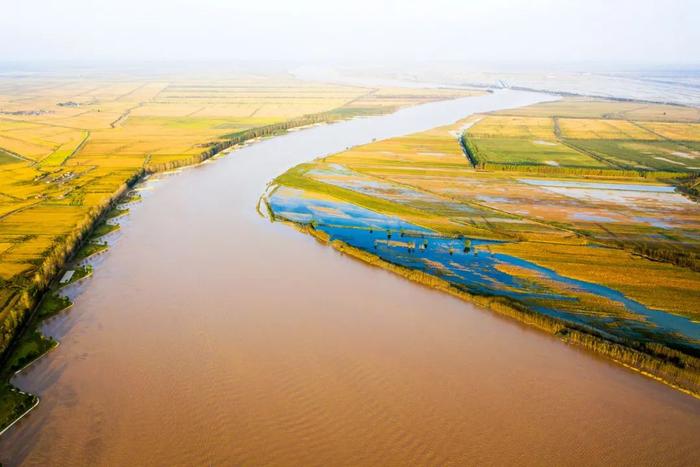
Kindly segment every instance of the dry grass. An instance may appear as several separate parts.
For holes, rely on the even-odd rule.
[[[556,140],[554,132],[554,124],[552,118],[532,117],[504,116],[487,116],[479,122],[469,129],[469,134],[475,138],[497,138],[520,139],[553,141]]]
[[[596,119],[600,118],[642,121],[700,122],[700,109],[692,107],[684,107],[675,105],[653,104],[638,102],[629,102],[611,101],[585,97],[567,97],[560,100],[533,105],[516,109],[512,109],[496,112],[497,115],[529,116],[536,117],[547,117],[558,116],[564,118],[591,118]]]
[[[620,291],[629,297],[652,308],[661,309],[696,319],[700,319],[700,310],[696,307],[700,300],[700,274],[670,264],[646,260],[623,250],[595,247],[587,245],[568,245],[553,243],[537,243],[522,242],[498,245],[491,248],[495,251],[514,255],[554,270],[565,276],[588,282],[599,283]]]
[[[659,137],[626,120],[594,119],[582,119],[584,118],[572,119],[563,118],[559,120],[562,137],[572,139],[614,139],[627,140],[631,139],[636,140],[658,140]]]
[[[696,123],[684,123],[650,122],[640,122],[643,126],[667,139],[678,141],[685,141],[700,142],[700,124]]]

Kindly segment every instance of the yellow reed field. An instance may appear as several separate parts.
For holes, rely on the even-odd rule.
[[[67,157],[80,143],[87,136],[84,131],[57,126],[34,123],[21,122],[10,120],[0,120],[0,148],[28,159],[36,161],[41,161],[48,158],[55,162]]]
[[[13,197],[23,200],[38,199],[42,194],[46,192],[46,187],[39,183],[21,183],[10,187],[10,192]]]
[[[531,116],[534,117],[549,117],[554,116],[578,118],[602,118],[607,115],[621,113],[638,109],[642,104],[629,102],[621,103],[622,102],[603,101],[590,98],[580,97],[568,97],[555,101],[542,103],[515,109],[509,109],[495,112],[496,115]]]
[[[167,81],[159,82],[130,84],[126,92],[121,94],[116,97],[116,100],[120,101],[133,102],[138,103],[138,105],[142,105],[147,102],[156,98],[168,85]]]
[[[551,292],[572,298],[572,300],[561,300],[541,299],[536,301],[541,304],[551,306],[559,310],[572,312],[578,315],[593,317],[620,318],[639,321],[640,317],[626,309],[623,304],[599,295],[584,292],[573,287],[549,279],[544,275],[530,269],[507,264],[499,264],[497,269],[508,274],[512,275]]]
[[[558,116],[562,118],[601,118],[638,121],[667,121],[690,122],[700,122],[700,109],[696,108],[673,105],[612,101],[583,97],[566,97],[559,100],[513,109],[495,112],[496,115],[504,115],[542,117]]]
[[[26,140],[15,135],[4,133],[0,135],[0,148],[14,156],[17,155],[29,160],[38,161],[49,155],[53,150],[53,146],[46,143],[43,144]]]
[[[8,187],[30,182],[42,173],[35,167],[26,162],[20,162],[18,163],[5,165],[0,169],[4,175],[0,179],[0,189],[2,189],[2,194],[11,197],[16,197],[15,194],[7,191]]]
[[[18,210],[26,208],[35,204],[37,204],[41,201],[35,200],[26,200],[18,201],[12,200],[14,201],[0,201],[0,218],[4,217]]]
[[[660,135],[664,138],[677,141],[685,141],[700,142],[700,123],[678,123],[656,122],[641,122],[640,124],[646,128]]]
[[[59,166],[63,164],[67,158],[74,154],[87,140],[89,133],[88,131],[81,131],[79,132],[75,132],[71,134],[71,139],[61,144],[48,156],[41,161],[41,166]]]
[[[40,124],[36,124],[27,125],[20,128],[12,129],[2,132],[5,136],[23,140],[39,145],[53,147],[57,147],[62,144],[71,142],[83,132],[70,128],[58,126]]]
[[[33,235],[38,234],[59,234],[69,232],[77,225],[84,215],[84,209],[79,206],[60,206],[45,204],[38,206],[33,206],[10,215],[0,220],[0,228],[4,233]]]
[[[97,191],[95,192],[86,192],[80,197],[81,205],[85,207],[100,207],[109,202],[112,192],[104,191]]]
[[[555,140],[554,125],[552,118],[530,117],[502,116],[486,116],[469,129],[469,134],[476,138],[500,138],[529,139],[550,141]]]
[[[166,88],[144,109],[135,109],[136,115],[154,115],[152,107],[159,106],[171,114],[175,112],[182,116],[230,116],[242,118],[275,118],[286,119],[305,114],[316,113],[340,107],[361,96],[368,93],[368,89],[337,86],[323,86],[302,84],[290,81],[283,81],[276,83],[269,83],[269,86],[244,81],[224,83],[216,85],[174,83]],[[176,110],[167,109],[166,105],[174,105]]]
[[[153,154],[145,160],[144,166],[150,170],[162,170],[161,167],[167,167],[171,164],[178,164],[184,162],[197,163],[198,151],[193,151],[189,154]]]
[[[7,281],[17,276],[30,270],[34,267],[32,264],[24,263],[4,262],[0,257],[0,279]]]
[[[384,107],[390,109],[438,100],[478,95],[482,92],[457,89],[440,89],[382,88],[358,98],[348,105],[348,107]]]
[[[435,166],[446,165],[450,166],[464,164],[466,159],[455,139],[451,138],[444,140],[430,136],[416,135],[414,136],[400,137],[370,145],[357,147],[343,153],[342,157],[333,156],[326,159],[330,162],[343,160],[341,162],[361,166],[371,166],[386,163],[388,159],[393,163],[410,163],[413,167],[423,164],[429,164]]]
[[[660,139],[657,135],[642,128],[634,123],[624,120],[596,119],[589,119],[579,118],[575,119],[563,118],[559,118],[558,122],[561,132],[561,136],[565,138],[576,139],[594,139],[643,140],[656,140]]]
[[[581,280],[602,284],[621,291],[630,297],[650,307],[685,315],[695,319],[700,318],[700,311],[696,308],[700,300],[700,274],[671,264],[651,261],[633,255],[626,251],[609,248],[599,248],[588,246],[565,245],[550,243],[532,243],[522,242],[492,246],[492,250],[514,255],[552,269],[565,276]]]
[[[185,102],[159,102],[149,102],[134,109],[130,114],[133,117],[190,117],[229,118],[254,118],[257,110],[262,106],[257,103],[239,103],[235,102],[227,103],[220,103],[216,101],[209,103]]]
[[[137,155],[123,154],[101,155],[110,153],[100,152],[99,155],[89,156],[91,155],[82,155],[69,159],[65,164],[68,168],[90,166],[131,168],[137,170],[144,165],[146,158],[144,155],[139,154]]]
[[[65,126],[78,129],[93,130],[108,129],[117,124],[122,117],[128,112],[132,105],[128,103],[118,103],[118,105],[108,107],[100,105],[94,105],[86,106],[83,111],[77,114],[65,117],[48,119],[44,120],[53,124]]]
[[[700,110],[689,107],[631,102],[622,102],[576,98],[565,98],[560,100],[502,112],[487,116],[467,132],[468,146],[481,169],[488,165],[505,170],[514,169],[516,165],[556,167],[553,172],[564,166],[592,176],[596,169],[627,170],[629,176],[634,177],[637,170],[665,172],[693,172],[700,170],[698,146],[700,139],[700,123],[691,123],[700,120]],[[544,117],[552,118],[554,133],[547,137],[540,131],[544,128],[541,122]],[[529,171],[543,173],[547,170],[537,169]],[[530,134],[540,134],[540,138],[531,138]]]
[[[37,235],[28,238],[22,242],[17,244],[9,251],[2,256],[3,261],[12,262],[18,262],[31,261],[43,255],[46,251],[50,249],[54,243],[56,237],[47,235]]]
[[[622,118],[635,121],[660,121],[683,122],[700,122],[700,108],[694,107],[687,107],[674,105],[654,104],[642,104],[630,109],[618,113]]]
[[[451,169],[462,168],[469,170],[466,157],[459,144],[458,139],[463,129],[473,122],[473,118],[467,118],[459,121],[452,125],[440,127],[423,132],[389,139],[353,148],[337,155],[326,158],[326,162],[337,162],[344,165],[352,166],[354,170],[362,171],[366,168],[370,172],[378,171],[389,168],[394,169],[400,169],[405,168],[409,170],[428,166],[433,170],[438,170],[443,166]]]
[[[93,180],[91,180],[80,187],[80,191],[85,193],[98,192],[103,192],[112,193],[124,183],[125,183],[128,178],[133,175],[133,171],[129,169],[109,167],[99,167],[90,174]]]

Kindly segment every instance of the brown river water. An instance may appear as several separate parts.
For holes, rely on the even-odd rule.
[[[40,395],[41,404],[0,439],[0,460],[7,465],[470,465],[628,464],[698,465],[700,458],[700,401],[522,325],[346,257],[287,226],[268,222],[257,214],[254,207],[269,180],[295,164],[354,145],[449,123],[472,112],[523,105],[548,97],[503,90],[493,95],[425,105],[390,115],[310,128],[248,146],[217,160],[147,184],[143,199],[122,222],[122,232],[110,235],[111,250],[94,260],[95,275],[68,291],[76,303],[71,310],[45,324],[45,331],[61,340],[61,346],[14,379],[17,386]]]

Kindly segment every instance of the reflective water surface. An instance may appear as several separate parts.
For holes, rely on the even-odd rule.
[[[271,224],[255,212],[256,201],[271,178],[297,163],[354,145],[449,123],[469,113],[534,102],[543,96],[506,91],[489,96],[429,105],[386,116],[312,128],[246,147],[221,159],[155,182],[123,222],[122,232],[112,236],[112,248],[96,260],[95,276],[71,290],[76,302],[71,311],[48,322],[46,331],[60,340],[62,345],[15,380],[17,385],[42,396],[39,407],[0,440],[0,460],[8,465],[192,465],[497,464],[693,464],[700,449],[700,402],[544,335],[438,292],[413,284],[388,272],[353,261],[282,224]]]

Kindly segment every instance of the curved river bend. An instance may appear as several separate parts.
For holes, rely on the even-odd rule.
[[[129,214],[107,253],[98,258],[94,277],[72,289],[76,306],[44,327],[61,341],[61,346],[15,379],[17,385],[42,397],[39,407],[0,439],[0,461],[12,465],[192,465],[495,464],[691,464],[700,451],[700,402],[514,322],[346,257],[285,225],[268,223],[253,209],[269,180],[295,164],[354,145],[450,123],[471,113],[529,104],[548,97],[503,90],[493,95],[425,105],[383,116],[306,129],[239,149],[225,158],[162,179]]]

